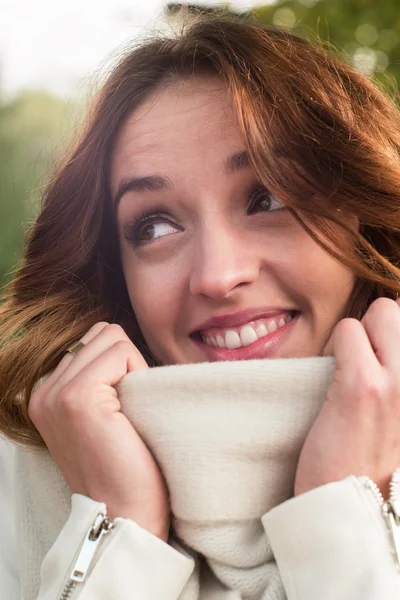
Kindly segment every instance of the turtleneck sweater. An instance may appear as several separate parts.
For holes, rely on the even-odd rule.
[[[321,600],[392,600],[400,598],[400,579],[389,533],[378,501],[366,478],[350,476],[293,498],[294,477],[301,448],[324,400],[335,369],[333,358],[262,360],[162,367],[129,374],[117,385],[122,410],[152,452],[165,477],[170,494],[172,521],[170,540],[166,544],[128,519],[114,519],[113,527],[97,545],[82,582],[70,583],[70,576],[87,548],[87,535],[99,515],[106,512],[105,505],[76,494],[72,496],[51,455],[45,450],[34,450],[3,443],[3,492],[0,497],[2,553],[0,557],[0,587],[7,592],[3,600],[59,600],[132,600]]]

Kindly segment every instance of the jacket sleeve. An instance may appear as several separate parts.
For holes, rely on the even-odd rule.
[[[64,592],[69,600],[129,600],[134,597],[143,600],[177,600],[190,577],[194,568],[194,559],[182,550],[179,551],[148,532],[129,519],[118,518],[113,521],[114,526],[98,545],[92,559],[88,561],[84,547],[88,534],[99,515],[105,514],[105,505],[75,493],[72,497],[72,509],[68,520],[56,541],[44,559],[41,570],[41,586],[37,600],[59,600]],[[87,572],[85,579],[82,583],[71,583],[70,577],[73,570],[80,569],[86,562]]]
[[[400,599],[400,576],[398,561],[393,551],[393,544],[378,501],[360,478],[350,477],[342,481],[328,484],[287,501],[265,514],[262,521],[280,571],[288,600],[396,600]]]
[[[114,519],[114,527],[98,546],[89,567],[84,582],[75,584],[65,597],[69,600],[128,600],[135,598],[142,600],[177,600],[194,570],[194,559],[175,543],[175,549],[128,519]],[[99,514],[105,514],[106,506],[82,495],[73,495],[70,515],[54,544],[44,559],[40,573],[41,583],[37,600],[58,600],[67,588],[72,570],[82,550],[84,542]],[[14,446],[0,437],[0,599],[23,600],[19,574],[18,553],[16,545],[16,529],[11,508],[14,504]]]

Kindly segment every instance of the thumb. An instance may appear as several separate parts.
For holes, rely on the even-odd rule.
[[[328,356],[334,356],[334,347],[333,340],[334,332],[332,332],[325,345],[323,349],[322,355],[325,357]]]

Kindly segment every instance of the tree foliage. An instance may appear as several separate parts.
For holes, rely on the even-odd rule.
[[[389,85],[392,91],[397,89],[400,82],[400,7],[399,0],[385,0],[379,4],[374,0],[271,0],[265,5],[261,4],[246,12],[239,12],[226,3],[218,3],[212,8],[207,4],[171,2],[166,5],[166,13],[169,20],[174,19],[179,23],[179,19],[186,21],[191,15],[195,17],[202,13],[231,14],[257,22],[276,25],[308,38],[318,38],[330,44],[331,49],[335,49],[342,53],[342,57],[366,75],[373,76]]]
[[[41,187],[46,181],[53,161],[57,156],[62,147],[62,143],[67,137],[68,108],[64,101],[44,92],[34,91],[22,93],[11,102],[0,104],[0,284],[11,277],[10,270],[20,258],[24,236],[24,228],[33,218],[37,211]]]
[[[257,7],[251,12],[256,21],[283,26],[307,37],[315,35],[331,44],[343,54],[344,59],[369,76],[375,77],[396,90],[400,80],[400,7],[399,0],[386,0],[382,2],[370,0],[281,0],[272,4]]]

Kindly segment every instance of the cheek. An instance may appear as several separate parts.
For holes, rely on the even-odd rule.
[[[182,293],[182,283],[177,270],[166,269],[165,265],[151,266],[138,264],[139,261],[126,260],[124,267],[125,278],[132,307],[143,335],[151,349],[156,345],[165,343],[171,335],[179,317]]]
[[[276,240],[275,251],[277,258],[275,273],[282,286],[287,289],[291,296],[299,302],[299,308],[307,312],[321,315],[325,315],[326,319],[334,321],[340,319],[346,306],[354,285],[354,276],[351,270],[335,259],[313,240],[307,232],[297,223],[293,223],[290,232]]]
[[[303,288],[307,294],[311,305],[312,305],[317,316],[324,319],[325,324],[330,327],[336,324],[340,319],[344,317],[347,305],[354,286],[355,281],[353,271],[335,259],[310,238],[303,256],[303,267],[301,271],[303,278]]]

